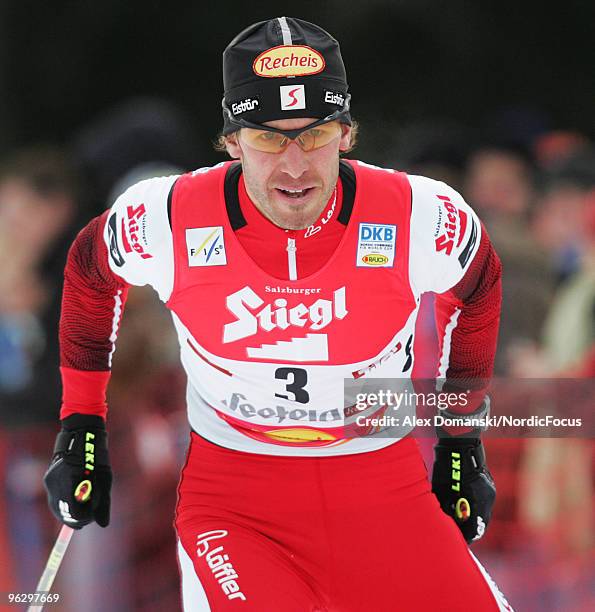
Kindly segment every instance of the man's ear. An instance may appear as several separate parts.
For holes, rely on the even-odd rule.
[[[237,137],[239,132],[234,132],[226,137],[226,149],[229,155],[234,159],[241,159],[241,149]]]
[[[351,145],[351,133],[352,129],[350,125],[344,124],[340,124],[342,132],[341,139],[339,145],[339,150],[343,152],[349,150]]]

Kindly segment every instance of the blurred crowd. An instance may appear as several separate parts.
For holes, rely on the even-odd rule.
[[[197,159],[198,150],[179,110],[160,100],[133,100],[107,113],[81,131],[68,147],[34,144],[10,153],[0,162],[0,479],[0,591],[33,589],[58,527],[46,509],[41,477],[51,453],[60,402],[57,339],[62,276],[67,250],[77,232],[128,186],[144,177],[177,173],[221,161],[215,154]],[[481,217],[503,262],[503,309],[495,375],[508,379],[592,378],[595,374],[595,146],[585,134],[543,127],[522,131],[495,121],[478,135],[460,127],[432,121],[422,125],[395,126],[394,147],[376,150],[376,135],[363,120],[362,149],[353,155],[367,161],[443,180],[460,191]],[[176,484],[188,437],[184,405],[185,381],[177,360],[178,350],[169,315],[147,287],[131,289],[121,328],[109,392],[110,443],[115,474],[113,524],[105,534],[94,526],[85,530],[85,538],[75,538],[59,579],[68,584],[66,609],[155,610],[176,609],[178,600],[172,521]],[[493,523],[477,550],[513,605],[522,610],[586,610],[595,600],[589,578],[593,565],[593,444],[591,439],[489,439],[488,454],[499,492]],[[437,356],[431,294],[424,297],[417,333],[416,375],[432,377]],[[98,562],[91,568],[78,560],[91,550]],[[88,595],[101,589],[96,605]]]
[[[564,411],[575,399],[571,390],[580,388],[580,379],[595,377],[595,148],[584,134],[560,130],[537,130],[529,137],[499,122],[497,134],[494,127],[469,145],[468,134],[450,125],[427,132],[428,126],[404,132],[410,136],[420,135],[407,169],[412,172],[444,180],[459,190],[480,216],[503,263],[503,304],[495,373],[500,390],[505,387],[511,407],[526,399],[526,378],[544,388],[545,381],[571,379],[570,391],[555,408]],[[595,446],[583,432],[583,438],[495,437],[486,440],[488,463],[496,481],[499,496],[487,537],[474,546],[511,602],[520,610],[588,610],[595,606],[595,592],[592,578],[595,567],[595,492],[594,488]],[[432,296],[427,295],[418,326],[416,359],[423,353],[420,376],[431,376],[435,366],[436,342],[431,308]],[[579,413],[592,423],[593,395],[579,407]],[[407,160],[407,145],[400,149],[401,158]]]

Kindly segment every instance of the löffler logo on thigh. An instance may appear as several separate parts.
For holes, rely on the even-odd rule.
[[[224,550],[222,545],[216,547],[211,550],[211,541],[226,537],[229,531],[223,530],[215,530],[198,534],[196,548],[198,557],[204,558],[214,577],[229,600],[238,599],[246,601],[246,597],[241,591],[237,581],[238,575]]]

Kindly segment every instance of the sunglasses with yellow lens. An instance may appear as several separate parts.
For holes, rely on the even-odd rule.
[[[341,135],[341,125],[338,120],[333,122],[318,124],[313,127],[307,126],[300,130],[290,130],[268,129],[264,127],[260,129],[249,128],[245,127],[240,130],[240,138],[248,146],[261,152],[274,153],[281,153],[286,150],[291,142],[295,142],[303,151],[308,152],[323,147]]]
[[[229,123],[241,129],[242,140],[255,149],[266,152],[280,153],[286,150],[292,140],[305,151],[309,151],[320,148],[331,142],[337,135],[341,134],[341,121],[349,114],[351,94],[346,94],[343,107],[303,128],[291,130],[283,130],[259,124],[243,119],[234,117],[224,98],[222,100],[222,110]]]

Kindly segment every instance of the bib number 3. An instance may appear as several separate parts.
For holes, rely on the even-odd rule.
[[[309,402],[309,394],[305,389],[307,382],[307,371],[301,368],[281,367],[276,369],[275,374],[276,379],[288,381],[284,389],[290,394],[275,393],[275,397],[286,399],[304,404]]]

